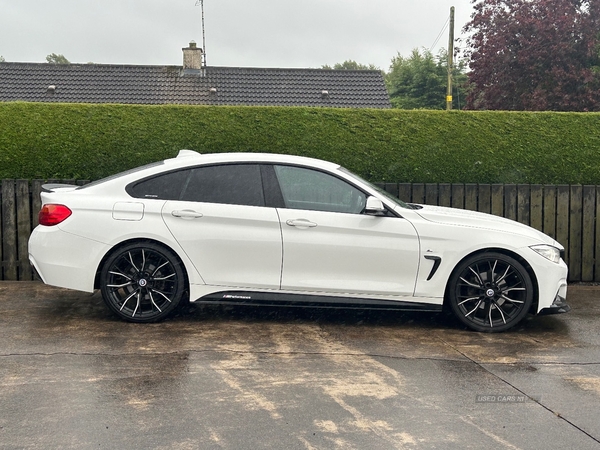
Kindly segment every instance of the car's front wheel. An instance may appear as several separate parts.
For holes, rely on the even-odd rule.
[[[180,303],[185,291],[185,279],[183,269],[179,260],[170,250],[152,242],[130,244],[118,249],[108,257],[101,270],[100,278],[102,297],[109,308],[121,318],[133,322],[154,322],[162,319],[172,312]]]
[[[534,290],[530,275],[521,263],[512,257],[499,253],[491,252],[471,256],[462,262],[455,270],[450,280],[448,292],[450,305],[454,313],[460,321],[476,331],[493,332],[504,331],[514,326],[522,320],[528,312],[533,302]]]

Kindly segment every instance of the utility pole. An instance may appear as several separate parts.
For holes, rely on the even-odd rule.
[[[447,62],[448,78],[447,85],[446,106],[446,110],[452,110],[452,83],[453,63],[454,41],[454,17],[455,9],[453,5],[450,9],[449,39],[448,45],[447,56]]]

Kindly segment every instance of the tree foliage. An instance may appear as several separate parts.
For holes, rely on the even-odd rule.
[[[5,58],[1,55],[0,56],[0,62],[5,62]]]
[[[405,57],[400,54],[393,58],[389,72],[386,77],[386,82],[392,105],[397,108],[406,109],[446,109],[447,81],[448,77],[447,64],[447,53],[443,49],[436,58],[430,51],[425,49],[422,52],[414,48],[410,56]],[[460,109],[460,101],[465,97],[465,86],[466,80],[464,63],[459,62],[454,68],[453,77],[453,108]]]
[[[366,65],[357,62],[352,60],[347,60],[342,63],[337,63],[332,67],[328,65],[324,65],[321,67],[322,69],[337,70],[380,70],[378,67],[372,64]]]
[[[64,56],[65,55],[52,53],[48,55],[47,54],[46,59],[47,63],[54,64],[70,64],[70,61]]]
[[[471,70],[469,77],[472,89],[467,100],[467,108],[475,109],[584,111],[600,111],[600,46],[600,0],[473,0],[475,11],[471,20],[464,28],[469,35],[467,53]]]

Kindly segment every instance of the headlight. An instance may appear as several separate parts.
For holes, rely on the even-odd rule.
[[[557,248],[549,245],[541,244],[540,245],[536,245],[529,247],[533,250],[539,254],[552,262],[557,263],[560,261],[560,250]]]

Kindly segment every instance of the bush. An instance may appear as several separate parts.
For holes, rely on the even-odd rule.
[[[18,103],[0,103],[0,178],[51,179],[95,179],[153,161],[172,157],[182,148],[194,149],[202,153],[223,152],[257,152],[286,153],[314,157],[339,163],[362,176],[375,181],[404,182],[527,183],[552,184],[600,184],[600,113],[463,112],[283,107],[221,107],[162,105],[158,106]]]

